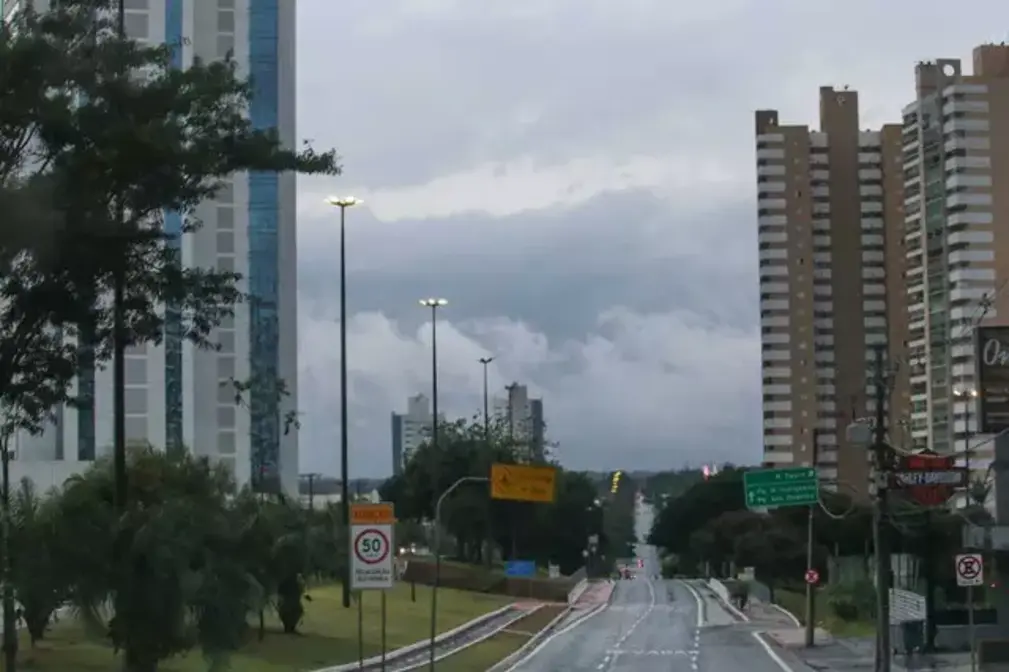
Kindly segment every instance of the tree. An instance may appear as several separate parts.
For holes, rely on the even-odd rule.
[[[338,170],[333,153],[293,152],[281,147],[276,130],[255,128],[246,113],[254,85],[239,79],[233,61],[197,62],[183,71],[172,67],[174,45],[151,47],[117,37],[113,26],[94,10],[109,9],[109,0],[65,0],[42,16],[25,9],[15,18],[16,30],[4,29],[0,43],[0,78],[5,104],[0,117],[0,182],[7,199],[21,205],[13,218],[15,227],[43,225],[43,233],[33,236],[4,236],[0,267],[0,294],[5,300],[0,319],[0,401],[21,401],[37,423],[67,398],[67,391],[85,350],[99,362],[136,343],[188,340],[212,348],[211,332],[242,297],[233,272],[181,266],[179,238],[200,226],[192,214],[198,204],[215,196],[229,177],[241,173],[292,171],[335,174]]]
[[[146,447],[133,449],[129,455],[130,506],[121,518],[113,507],[114,491],[112,465],[106,460],[97,461],[90,470],[69,480],[60,495],[59,510],[65,524],[78,535],[60,548],[73,570],[71,600],[88,623],[106,633],[117,651],[121,651],[126,671],[155,671],[159,661],[198,645],[209,658],[219,660],[240,646],[248,629],[246,618],[264,602],[257,582],[250,581],[242,544],[242,531],[228,503],[235,491],[231,474],[223,467],[184,453],[165,453]],[[119,563],[109,564],[109,557],[118,557]]]
[[[691,486],[703,480],[702,472],[698,469],[685,468],[681,470],[659,472],[648,476],[644,479],[643,488],[645,499],[656,506],[661,506],[664,501],[681,495]]]
[[[442,528],[454,539],[454,548],[458,559],[472,563],[491,562],[494,554],[491,546],[500,547],[503,556],[560,564],[563,571],[573,571],[584,563],[582,555],[589,534],[601,532],[595,485],[586,475],[567,472],[554,465],[557,470],[555,501],[552,505],[532,503],[490,500],[488,487],[481,485],[462,486],[444,501],[441,513]],[[492,463],[516,463],[516,445],[510,438],[504,421],[493,421],[485,433],[482,417],[470,421],[461,420],[440,425],[437,451],[426,441],[414,451],[401,474],[388,479],[380,488],[382,498],[395,503],[398,519],[417,521],[434,519],[434,504],[438,496],[459,479],[468,476],[488,477]],[[622,538],[634,525],[625,521],[610,536]]]
[[[59,536],[66,533],[59,521],[54,497],[40,496],[30,480],[23,479],[13,494],[11,504],[11,571],[9,580],[13,593],[21,607],[21,614],[33,646],[44,637],[54,613],[66,600],[69,594],[68,569],[63,558],[52,553]]]
[[[649,543],[660,547],[671,553],[686,555],[691,551],[690,537],[693,533],[704,528],[708,523],[724,513],[744,509],[742,471],[731,467],[727,467],[706,481],[697,482],[679,497],[667,500],[656,517],[648,537]]]

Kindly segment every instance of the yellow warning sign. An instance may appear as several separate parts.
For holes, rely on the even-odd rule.
[[[493,464],[491,468],[491,497],[497,499],[546,503],[551,503],[555,500],[556,471],[553,467],[503,464]]]

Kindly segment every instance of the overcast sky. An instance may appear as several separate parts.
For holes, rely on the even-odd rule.
[[[338,215],[322,203],[326,194],[356,194],[367,206],[348,212],[351,468],[354,475],[382,476],[391,472],[390,411],[404,411],[407,397],[430,387],[430,325],[417,299],[433,294],[450,300],[439,326],[441,402],[449,415],[469,415],[481,408],[481,357],[492,355],[491,388],[519,380],[543,397],[549,437],[560,443],[559,457],[567,467],[601,469],[662,469],[713,461],[759,462],[761,453],[753,115],[757,108],[778,108],[784,123],[816,123],[819,85],[849,86],[860,91],[864,128],[899,120],[901,107],[913,98],[914,62],[941,57],[968,58],[975,43],[1006,40],[1009,8],[995,0],[968,0],[955,11],[935,0],[715,0],[689,3],[666,0],[299,0],[298,135],[342,153],[345,172],[339,179],[299,181],[301,470],[338,474],[339,419]]]

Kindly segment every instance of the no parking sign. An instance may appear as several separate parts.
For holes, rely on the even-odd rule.
[[[957,585],[962,587],[983,585],[984,580],[983,575],[983,560],[981,554],[972,553],[956,555],[955,568],[957,580]]]

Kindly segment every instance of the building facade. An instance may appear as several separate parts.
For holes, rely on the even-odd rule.
[[[197,454],[211,456],[233,469],[238,481],[298,492],[298,432],[284,432],[283,416],[297,407],[296,206],[294,174],[236,174],[212,201],[201,204],[194,214],[204,224],[199,231],[180,237],[180,251],[184,264],[240,272],[249,300],[236,306],[236,315],[214,333],[219,351],[195,348],[183,341],[171,306],[166,307],[167,323],[164,344],[132,348],[126,356],[126,428],[128,441],[145,441],[157,446],[186,446]],[[252,77],[253,93],[249,114],[256,128],[276,128],[284,144],[295,148],[295,2],[286,0],[125,0],[125,28],[130,37],[146,42],[176,45],[175,66],[184,68],[196,58],[211,60],[231,55],[237,61],[240,75]],[[75,391],[94,398],[93,409],[62,408],[55,424],[41,437],[18,437],[18,469],[43,473],[76,469],[47,462],[66,462],[82,466],[109,450],[112,442],[112,373],[108,367],[83,367]],[[237,403],[231,380],[251,381],[252,389],[241,403]],[[177,213],[165,213],[166,230],[180,232],[183,218]],[[281,379],[288,394],[275,404]],[[4,14],[14,7],[8,0]]]
[[[872,131],[860,128],[858,93],[824,86],[820,90],[820,129],[782,124],[775,109],[755,112],[758,207],[758,241],[762,363],[763,465],[770,467],[813,465],[814,459],[826,485],[841,483],[861,494],[868,491],[870,461],[864,448],[848,445],[844,429],[853,420],[875,414],[871,377],[875,347],[884,345],[888,368],[893,374],[906,340],[906,307],[903,283],[904,268],[901,127],[897,123]],[[899,372],[891,376],[892,391],[886,408],[892,428],[900,428],[907,391]]]
[[[407,412],[403,414],[391,413],[392,453],[393,475],[401,474],[417,448],[431,436],[432,422],[432,414],[430,400],[426,395],[418,394],[408,399],[407,406]]]
[[[509,438],[526,451],[526,459],[537,461],[544,459],[546,453],[545,438],[545,424],[542,399],[530,397],[527,386],[513,383],[506,386],[506,396],[494,398],[492,403],[494,416],[502,423]]]
[[[970,467],[984,470],[992,460],[993,443],[975,435],[977,418],[975,379],[974,326],[1006,324],[1009,313],[1009,296],[1002,289],[1009,281],[1009,46],[984,44],[973,51],[973,75],[963,71],[960,60],[946,59],[919,63],[916,68],[916,99],[903,109],[903,150],[906,202],[907,279],[911,400],[910,418],[913,446],[945,454],[957,452],[963,465],[968,441],[974,446]]]

